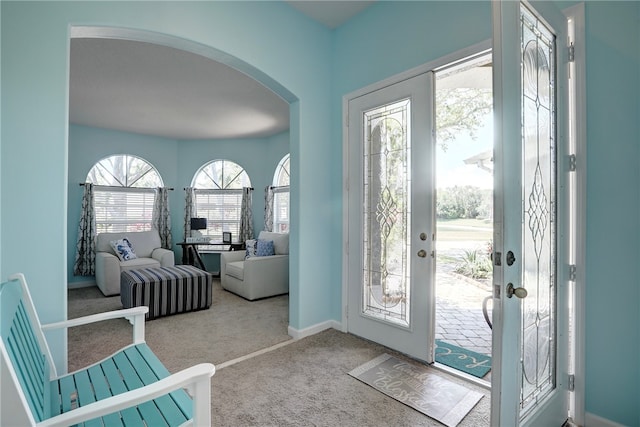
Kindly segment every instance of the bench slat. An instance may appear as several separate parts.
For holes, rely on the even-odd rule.
[[[150,384],[168,376],[169,373],[156,356],[151,351],[146,344],[141,344],[134,347],[126,349],[125,353],[133,365],[145,384]],[[155,400],[157,406],[162,415],[167,421],[169,425],[175,425],[183,423],[191,417],[186,416],[171,395],[166,395],[160,397]],[[184,391],[183,396],[190,400]],[[173,392],[179,395],[182,392]],[[151,368],[155,365],[155,369]]]
[[[112,396],[112,394],[107,381],[101,365],[95,365],[88,368],[89,377],[97,400],[105,399]],[[110,414],[102,417],[105,426],[122,426],[122,420],[119,414]]]
[[[117,367],[120,371],[127,389],[131,390],[139,388],[145,385],[129,359],[123,351],[113,356],[113,359]],[[147,402],[138,406],[138,410],[146,422],[150,425],[164,425],[165,423],[163,419],[159,417],[160,413],[153,402]]]
[[[110,386],[111,392],[114,395],[126,392],[128,389],[121,376],[120,372],[113,359],[113,357],[103,362],[101,366],[105,374],[105,377]],[[121,415],[123,420],[124,425],[130,426],[141,425],[143,424],[142,418],[136,408],[128,408],[121,411]]]
[[[137,347],[130,347],[124,350],[124,357],[118,358],[124,362],[118,367],[125,372],[130,369],[125,375],[125,382],[136,375],[140,385],[145,385],[153,383],[159,379],[148,366],[138,351]],[[150,425],[168,425],[162,413],[154,402],[148,402],[143,404],[139,405],[138,409],[147,423]],[[138,381],[130,381],[131,385],[135,387]],[[128,363],[124,363],[125,358]]]
[[[79,406],[84,406],[97,401],[94,392],[93,386],[87,370],[83,370],[73,374],[78,394]],[[100,418],[89,420],[84,423],[84,427],[102,427],[102,422]]]
[[[14,326],[19,333],[21,337],[25,352],[28,354],[33,363],[34,373],[36,376],[45,380],[44,375],[44,356],[39,348],[32,325],[29,321],[23,301],[21,300],[16,314]],[[44,390],[44,381],[41,385]]]
[[[65,376],[58,381],[59,385],[60,398],[61,402],[61,413],[67,412],[77,407],[77,400],[76,389],[74,380],[72,376]]]
[[[159,378],[163,378],[171,374],[147,345],[138,345],[137,349],[145,359],[151,368]],[[188,419],[192,418],[193,408],[192,400],[186,392],[187,391],[177,391],[170,393],[172,400],[176,403],[179,408],[181,413]]]
[[[37,379],[32,375],[33,373],[29,368],[29,363],[24,360],[17,337],[13,336],[13,331],[11,336],[7,337],[7,348],[11,362],[14,366],[15,371],[19,378],[22,388],[31,410],[37,420],[42,420],[44,415],[43,412],[43,408],[38,394],[39,388],[37,385]]]

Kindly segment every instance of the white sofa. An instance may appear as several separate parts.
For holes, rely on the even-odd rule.
[[[245,259],[246,251],[238,251],[222,252],[220,257],[221,275],[221,284],[223,288],[248,300],[252,300],[289,293],[289,235],[284,233],[277,233],[261,231],[257,239],[273,240],[274,244],[275,255],[267,256],[255,256]]]
[[[103,233],[97,234],[96,245],[96,283],[105,296],[116,295],[120,294],[121,271],[153,267],[165,267],[174,265],[175,259],[173,251],[162,248],[160,238],[157,230],[141,232]],[[111,245],[111,241],[117,240],[127,238],[130,242],[137,257],[136,259],[121,261],[116,255]]]

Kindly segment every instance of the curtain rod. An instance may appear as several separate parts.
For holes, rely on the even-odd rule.
[[[144,189],[148,189],[150,188],[131,187],[112,186],[104,185],[100,185],[94,184],[95,187],[108,188],[116,188],[120,189],[125,188]],[[79,183],[80,186],[85,186],[86,183]],[[173,188],[168,188],[166,189],[172,191],[175,189]]]
[[[213,190],[217,191],[234,190],[240,190],[238,189],[207,189],[209,188],[202,189],[194,188],[194,190],[198,191],[198,190],[202,191],[203,190]],[[245,188],[249,188],[250,190],[254,190],[254,188],[252,187],[242,187]],[[183,188],[183,190],[187,191],[187,188]]]
[[[270,186],[271,189],[289,188],[291,186],[287,185],[283,185],[285,186]]]

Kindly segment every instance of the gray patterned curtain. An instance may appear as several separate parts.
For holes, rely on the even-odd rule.
[[[164,187],[158,187],[156,190],[156,194],[152,216],[152,224],[154,229],[158,230],[161,242],[161,247],[167,249],[171,249],[171,220],[169,208],[168,195],[170,190]]]
[[[89,183],[85,183],[82,201],[81,214],[78,231],[75,260],[73,269],[74,275],[83,276],[90,276],[95,275],[95,248],[96,226],[94,208],[94,193],[93,184]]]
[[[195,188],[189,187],[185,189],[185,205],[184,228],[184,241],[186,241],[187,237],[191,237],[190,219],[196,214],[196,207],[195,203],[196,199],[195,194]]]
[[[265,197],[264,220],[264,231],[273,231],[273,225],[274,215],[273,211],[274,207],[273,205],[274,201],[274,194],[272,186],[268,185],[270,186],[265,187]]]
[[[245,242],[246,240],[253,239],[253,222],[251,206],[252,204],[252,189],[248,187],[243,187],[243,193],[241,207],[241,217],[239,235],[239,242]]]

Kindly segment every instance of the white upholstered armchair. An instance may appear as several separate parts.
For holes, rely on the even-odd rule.
[[[259,240],[273,241],[275,255],[263,256],[255,256],[245,259],[246,251],[223,252],[220,257],[221,273],[221,284],[223,288],[247,299],[253,300],[288,293],[289,289],[289,234],[262,231],[259,236]]]
[[[165,267],[174,265],[175,259],[173,251],[162,248],[160,238],[157,230],[138,232],[106,233],[98,233],[96,241],[96,283],[105,296],[116,295],[120,294],[121,271],[153,267]],[[109,242],[126,238],[131,242],[137,258],[129,260],[120,260]]]

